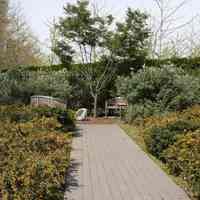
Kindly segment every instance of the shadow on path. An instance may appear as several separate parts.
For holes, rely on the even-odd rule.
[[[66,195],[74,192],[82,187],[78,179],[80,170],[80,166],[83,164],[81,162],[72,158],[72,155],[71,155],[70,164],[68,169],[66,173],[65,184],[65,193],[64,200],[69,200],[69,197]],[[77,128],[72,134],[73,138],[77,138],[82,137],[82,130],[79,128]],[[71,152],[74,151],[73,146]]]
[[[74,131],[72,132],[72,136],[76,138],[77,137],[82,137],[83,131],[81,128],[77,127],[76,127]]]

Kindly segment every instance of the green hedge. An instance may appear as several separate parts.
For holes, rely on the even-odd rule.
[[[144,64],[145,64],[146,67],[162,67],[166,65],[168,65],[179,68],[182,68],[186,70],[191,73],[198,71],[200,71],[200,57],[191,58],[189,57],[176,58],[176,57],[171,58],[167,59],[146,59],[140,58],[138,57],[137,59],[133,60],[128,60],[116,61],[114,62],[118,72],[118,75],[129,75],[131,71],[134,71],[135,72],[143,68]]]
[[[189,70],[200,70],[200,57],[193,57],[195,58],[188,57],[184,57],[178,58],[180,57],[174,57],[166,59],[145,59],[142,57],[137,57],[136,59],[132,60],[114,60],[112,64],[117,70],[118,75],[126,75],[130,74],[131,71],[136,71],[142,68],[144,64],[148,67],[161,67],[164,65],[171,65],[179,68],[183,68]],[[64,69],[64,68],[69,69],[79,67],[79,64],[73,64],[69,65],[63,64],[57,64],[59,65],[43,66],[17,66],[15,67],[26,71],[40,71],[38,70],[47,71],[51,70],[55,71],[58,71]],[[1,72],[6,72],[8,69],[5,67],[1,67]]]
[[[146,66],[156,66],[160,67],[164,65],[172,65],[176,67],[187,69],[200,69],[200,57],[191,58],[189,57],[184,57],[180,58],[172,57],[174,58],[166,59],[160,59],[162,60],[156,59],[147,59],[145,62]]]
[[[29,72],[38,71],[50,71],[50,70],[54,71],[58,71],[64,69],[68,69],[69,67],[68,65],[60,64],[56,65],[52,65],[36,66],[17,66],[14,68],[12,69],[16,69],[24,71],[31,71]],[[4,73],[8,71],[8,70],[12,70],[9,68],[5,67],[1,66],[3,67],[0,67],[1,70],[0,71],[2,73]]]

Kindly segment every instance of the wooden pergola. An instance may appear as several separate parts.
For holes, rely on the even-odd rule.
[[[105,103],[105,115],[107,118],[109,111],[110,110],[114,110],[119,112],[120,113],[120,117],[121,117],[122,111],[123,110],[127,108],[128,104],[128,103],[124,98],[120,97],[115,97],[115,98],[107,100]]]

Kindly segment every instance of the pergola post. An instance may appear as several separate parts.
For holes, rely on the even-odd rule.
[[[108,102],[106,100],[105,103],[105,117],[107,117],[108,113],[108,108],[107,110],[108,106]]]

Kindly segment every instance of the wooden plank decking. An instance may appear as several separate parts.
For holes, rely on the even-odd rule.
[[[179,187],[154,163],[117,125],[79,125],[80,130],[78,135],[74,139],[73,144],[73,148],[71,156],[71,167],[67,179],[67,186],[65,194],[65,200],[189,200],[189,199],[183,190]]]

